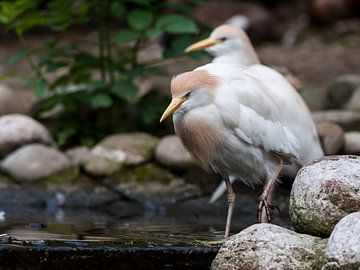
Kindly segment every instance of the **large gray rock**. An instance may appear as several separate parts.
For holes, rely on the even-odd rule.
[[[332,82],[328,89],[327,96],[328,100],[327,104],[328,108],[334,109],[338,109],[343,108],[350,98],[357,87],[360,86],[360,76],[356,74],[347,74],[338,77]]]
[[[276,225],[263,223],[253,225],[226,240],[224,244],[219,251],[211,266],[211,270],[223,270],[227,269],[231,270],[260,269],[307,269],[312,270],[317,269],[321,269],[321,265],[326,242],[326,240],[308,235],[296,233],[285,228]]]
[[[360,211],[360,156],[328,156],[309,163],[300,169],[294,181],[290,196],[290,215],[296,230],[300,232],[320,236],[329,236],[333,229],[340,219],[352,212]]]
[[[13,114],[0,117],[0,158],[5,156],[19,147],[26,144],[34,143],[51,144],[52,140],[46,128],[41,124],[37,121],[28,116],[17,114]]]
[[[155,151],[155,155],[156,161],[165,166],[183,168],[195,164],[195,161],[191,155],[184,146],[179,138],[175,135],[169,135],[162,138],[157,145]]]
[[[346,132],[344,136],[345,138],[345,145],[344,150],[346,154],[360,154],[360,132],[352,131],[354,132]]]
[[[337,124],[346,130],[349,130],[360,127],[360,112],[351,111],[343,110],[323,110],[325,111],[314,112],[312,115],[313,119],[316,123],[323,122],[333,122]]]
[[[36,180],[50,176],[69,169],[70,167],[70,163],[68,159],[64,154],[53,148],[44,145],[38,144],[32,144],[21,147],[6,157],[2,164],[1,169],[13,178],[29,182],[32,182]]]
[[[31,91],[26,91],[11,89],[7,86],[3,85],[0,85],[0,116],[17,113],[24,114],[28,113],[31,107],[34,103],[35,102],[35,98],[31,93]]]
[[[340,269],[353,270],[360,270],[360,212],[356,212],[348,215],[342,219],[340,221],[335,227],[329,239],[325,252],[325,257],[322,270],[336,270]]]
[[[151,159],[156,145],[158,143],[158,139],[148,134],[144,133],[131,133],[127,134],[117,134],[111,135],[105,138],[94,147],[91,152],[93,155],[109,159],[119,163],[130,165],[135,165],[143,163]]]

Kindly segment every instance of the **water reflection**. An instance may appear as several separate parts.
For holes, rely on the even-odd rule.
[[[0,212],[0,234],[6,234],[20,240],[45,240],[80,241],[84,240],[99,241],[121,241],[125,244],[144,243],[156,245],[192,245],[196,240],[207,241],[219,240],[223,238],[225,220],[227,205],[225,198],[213,205],[208,204],[208,197],[171,205],[164,205],[150,208],[129,203],[119,202],[109,206],[96,209],[76,209],[19,207],[1,207]],[[257,196],[252,193],[246,192],[239,194],[233,222],[232,232],[237,232],[254,223],[257,203]],[[282,209],[281,214],[275,219],[275,223],[285,226],[290,224],[286,208],[288,192],[280,192],[277,205]]]

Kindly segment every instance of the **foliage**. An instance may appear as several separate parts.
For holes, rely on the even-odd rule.
[[[50,121],[54,131],[55,137],[60,145],[73,143],[92,144],[107,133],[138,129],[153,130],[161,112],[169,99],[153,91],[141,96],[135,82],[137,78],[154,74],[165,74],[161,67],[161,61],[181,55],[185,47],[194,41],[194,34],[199,33],[199,24],[189,17],[192,8],[186,4],[157,0],[51,0],[43,1],[21,0],[6,1],[2,0],[0,4],[0,23],[5,24],[10,31],[14,31],[19,39],[22,49],[10,57],[6,64],[11,65],[27,58],[33,70],[27,81],[40,101],[34,109],[35,115],[39,117],[45,112],[61,107],[60,112]],[[138,58],[139,52],[151,40],[158,39],[165,35],[172,35],[173,37],[163,54],[163,59],[140,62]],[[39,48],[28,48],[24,34],[30,30],[44,28],[56,32],[56,37]],[[63,36],[69,28],[78,26],[94,28],[98,40],[82,38],[72,43],[62,41]]]

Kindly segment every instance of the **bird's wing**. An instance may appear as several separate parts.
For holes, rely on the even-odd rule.
[[[280,113],[287,113],[280,110],[274,101],[274,97],[267,91],[266,86],[259,80],[251,76],[247,76],[243,71],[242,75],[224,80],[218,95],[217,94],[215,102],[221,114],[224,124],[233,131],[238,138],[248,143],[257,147],[261,147],[267,151],[276,153],[281,156],[286,160],[298,160],[298,156],[299,142],[288,126],[284,125],[281,121]]]

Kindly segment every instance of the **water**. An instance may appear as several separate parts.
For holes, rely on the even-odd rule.
[[[227,206],[225,198],[212,205],[207,203],[208,197],[171,205],[153,206],[132,204],[123,202],[110,206],[97,209],[51,208],[11,206],[0,207],[0,234],[6,234],[14,239],[30,241],[48,240],[67,241],[115,241],[124,245],[143,246],[194,246],[200,241],[215,241],[223,239]],[[255,218],[256,214],[257,199],[256,192],[246,190],[238,195],[232,225],[232,233],[238,232],[256,222]],[[288,191],[278,191],[278,206],[282,209],[280,215],[275,213],[274,223],[284,226],[291,226],[287,212],[287,201]]]

